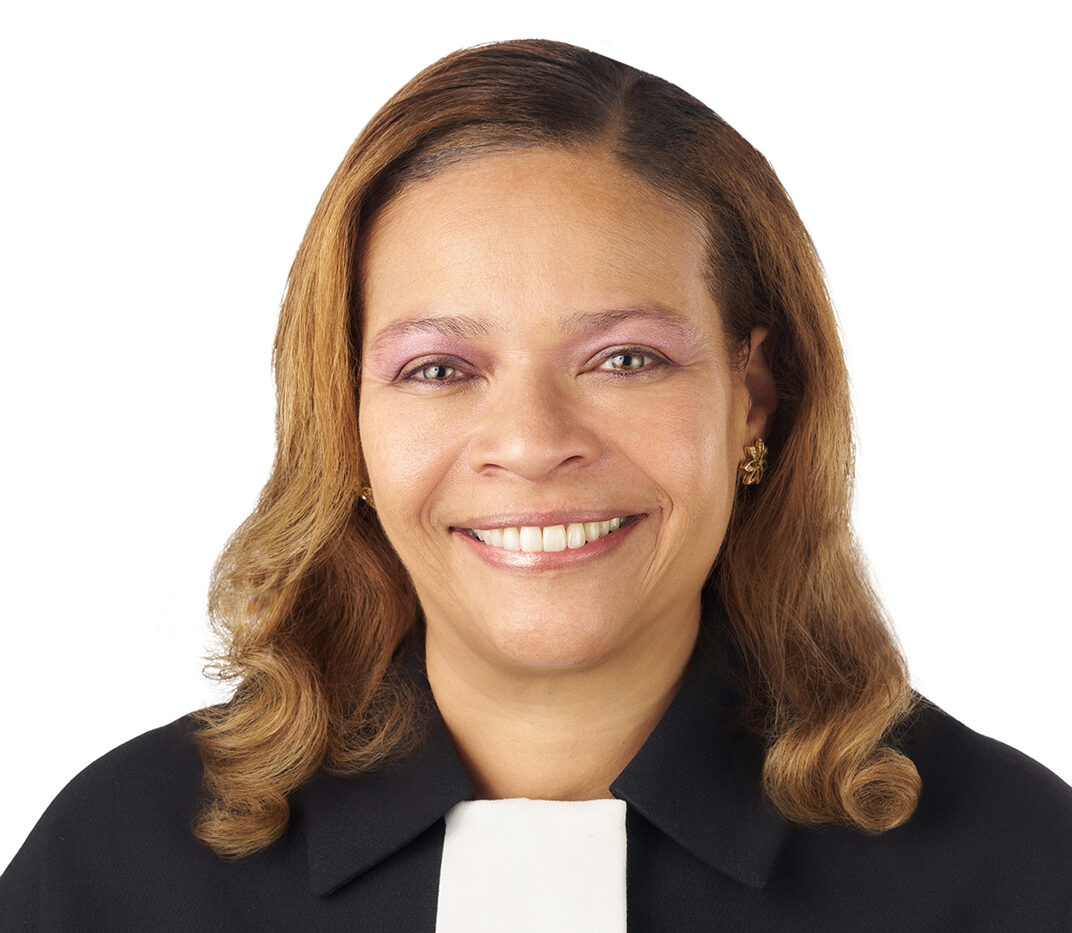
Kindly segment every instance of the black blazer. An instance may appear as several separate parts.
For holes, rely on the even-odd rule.
[[[680,692],[645,745],[611,788],[627,805],[627,892],[629,931],[781,931],[1070,933],[1072,929],[1072,790],[1047,769],[1005,745],[978,735],[930,704],[922,704],[901,744],[923,776],[923,795],[917,812],[905,826],[875,837],[836,827],[812,831],[787,824],[772,811],[759,792],[760,749],[731,725],[731,698],[703,652],[697,652]],[[423,745],[392,768],[344,780],[321,773],[295,795],[290,828],[276,845],[244,860],[221,861],[189,832],[202,770],[187,718],[144,735],[104,756],[73,780],[46,812],[0,881],[0,931],[433,931],[445,812],[474,793],[441,720],[434,713]]]

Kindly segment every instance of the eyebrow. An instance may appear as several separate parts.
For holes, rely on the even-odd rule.
[[[653,304],[644,306],[593,312],[582,312],[569,315],[564,322],[564,330],[571,335],[582,334],[608,330],[619,324],[637,321],[657,323],[677,331],[680,335],[694,340],[700,336],[697,327],[687,316],[664,306]]]
[[[619,324],[637,321],[653,322],[673,329],[680,335],[691,340],[700,339],[700,334],[695,324],[685,315],[664,306],[653,304],[640,307],[632,307],[590,312],[579,312],[568,315],[563,322],[563,332],[573,336],[608,330]],[[462,315],[443,315],[402,319],[387,325],[378,332],[369,343],[369,351],[374,352],[390,339],[413,333],[439,334],[462,339],[476,339],[486,337],[494,330],[487,322]]]
[[[381,329],[370,342],[370,348],[374,349],[392,338],[412,333],[430,333],[447,335],[462,339],[472,339],[489,336],[492,328],[485,322],[465,316],[453,315],[410,318],[394,322]]]

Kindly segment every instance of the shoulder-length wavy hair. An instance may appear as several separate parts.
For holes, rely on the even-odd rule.
[[[220,855],[238,857],[266,847],[284,831],[289,817],[288,795],[321,767],[343,774],[371,769],[415,740],[415,699],[395,674],[399,649],[420,624],[420,609],[407,575],[370,510],[358,501],[364,476],[357,413],[361,302],[359,262],[363,234],[379,210],[406,186],[485,153],[529,146],[610,151],[624,166],[702,218],[709,236],[709,281],[730,346],[745,346],[754,326],[770,328],[763,348],[778,387],[778,407],[767,436],[772,461],[762,485],[739,487],[726,539],[709,581],[709,594],[722,603],[742,672],[742,713],[765,743],[764,788],[785,818],[806,825],[838,823],[877,833],[902,824],[917,805],[920,783],[914,764],[889,745],[890,732],[907,716],[913,701],[905,667],[869,581],[850,529],[853,447],[847,376],[833,312],[813,243],[767,160],[710,109],[669,82],[566,43],[531,40],[481,46],[453,53],[417,75],[379,111],[350,148],[316,208],[289,275],[274,351],[278,401],[276,461],[256,508],[228,543],[214,571],[209,609],[225,646],[215,660],[215,674],[238,683],[232,702],[200,713],[198,730],[206,794],[194,831]]]

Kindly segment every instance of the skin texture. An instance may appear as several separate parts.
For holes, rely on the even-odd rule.
[[[704,281],[705,236],[697,219],[603,153],[526,149],[455,166],[405,190],[390,203],[369,234],[363,264],[364,306],[360,428],[369,479],[383,528],[410,572],[426,616],[428,676],[440,710],[482,795],[567,799],[606,796],[610,783],[647,737],[674,694],[697,636],[701,589],[726,531],[743,447],[764,430],[774,389],[760,347],[765,332],[755,329],[748,367],[733,371],[717,308]],[[638,515],[635,521],[565,567],[560,556],[494,555],[460,529],[552,523]]]

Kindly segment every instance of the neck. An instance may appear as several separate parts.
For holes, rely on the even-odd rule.
[[[548,671],[510,668],[461,652],[444,651],[429,637],[426,652],[429,681],[441,714],[479,796],[486,799],[524,798],[558,800],[610,798],[610,785],[639,750],[676,694],[695,642],[696,628],[660,640],[657,652],[627,652],[589,669]]]

